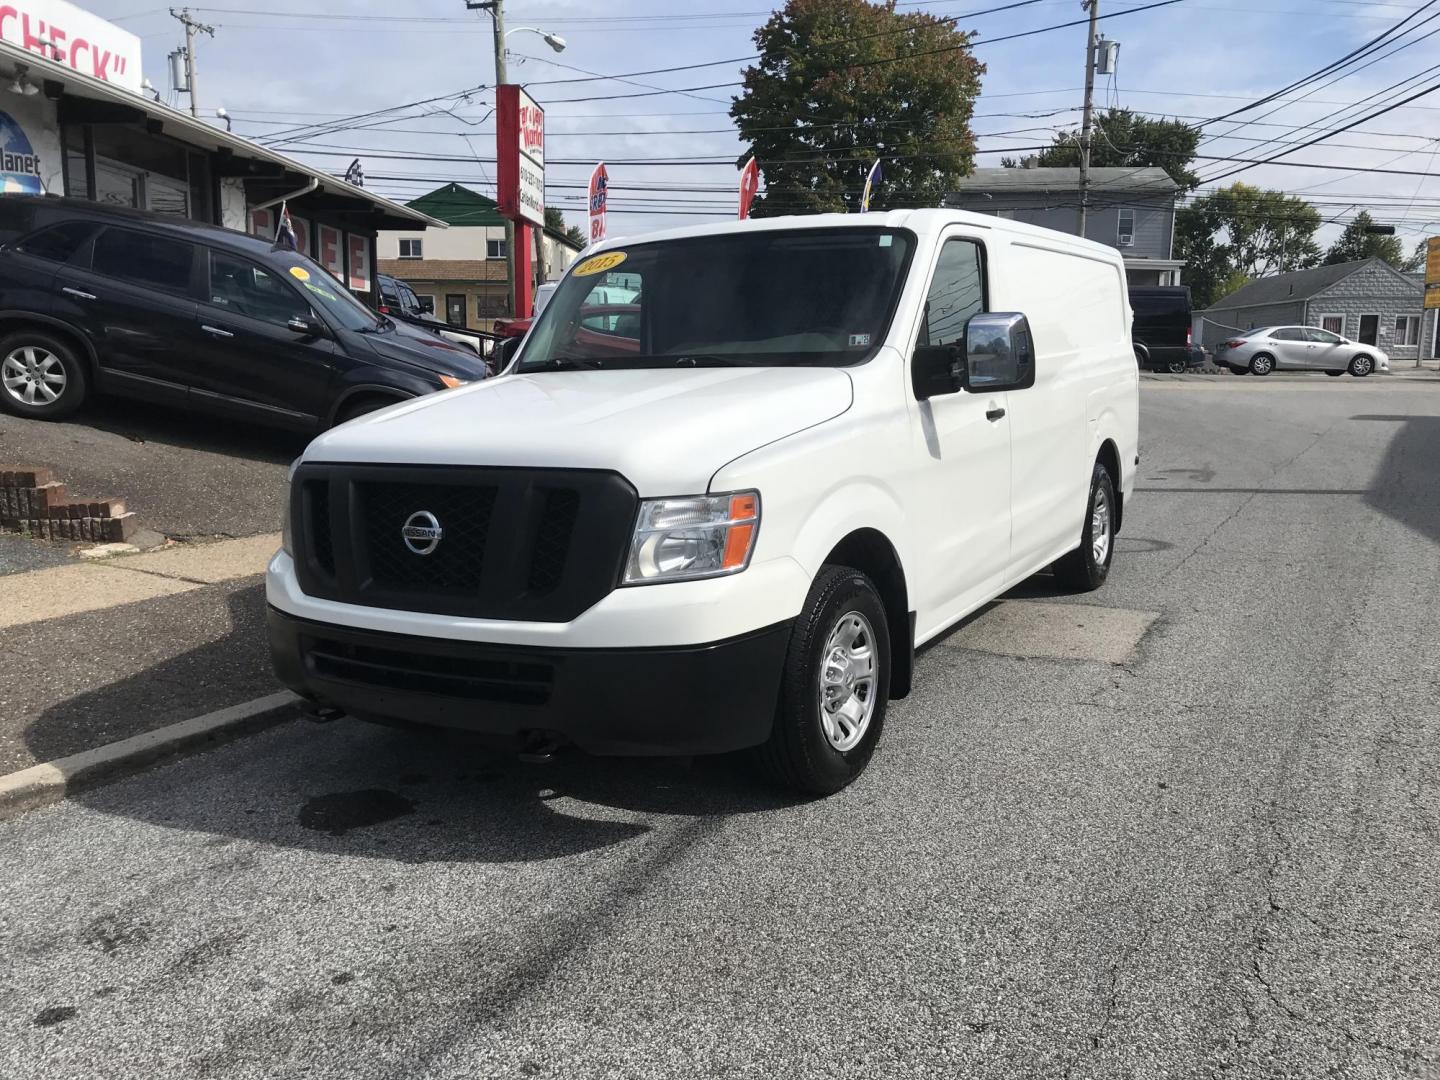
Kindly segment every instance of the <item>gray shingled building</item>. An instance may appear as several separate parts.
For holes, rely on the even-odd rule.
[[[1415,276],[1404,274],[1377,257],[1365,260],[1324,266],[1257,279],[1196,314],[1196,339],[1209,349],[1241,330],[1278,325],[1309,325],[1323,328],[1359,342],[1378,346],[1394,360],[1415,361],[1423,345],[1425,357],[1434,356],[1434,317],[1423,310],[1423,285]]]

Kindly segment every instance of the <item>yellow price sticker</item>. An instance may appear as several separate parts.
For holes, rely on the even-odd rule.
[[[571,272],[575,276],[590,276],[608,271],[622,264],[627,259],[627,253],[623,251],[613,251],[593,256],[580,264]]]
[[[311,276],[307,269],[297,266],[289,268],[289,272],[293,277],[302,282],[308,282]]]

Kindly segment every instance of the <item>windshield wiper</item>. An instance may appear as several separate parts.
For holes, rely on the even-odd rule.
[[[677,356],[667,356],[660,359],[673,360],[676,367],[706,367],[729,366],[745,366],[747,362],[734,355],[724,354],[689,353]]]

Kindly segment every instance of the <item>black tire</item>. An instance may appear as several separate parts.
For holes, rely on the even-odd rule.
[[[1249,363],[1248,370],[1251,374],[1258,376],[1265,376],[1270,374],[1274,369],[1275,362],[1273,357],[1265,353],[1255,354]]]
[[[1374,370],[1374,359],[1364,354],[1360,354],[1353,357],[1348,367],[1349,373],[1355,377],[1365,377]]]
[[[1097,461],[1092,470],[1092,477],[1079,546],[1054,563],[1054,574],[1059,584],[1076,591],[1089,592],[1099,588],[1107,580],[1115,549],[1115,510],[1117,506],[1113,479],[1104,465]],[[1096,559],[1094,530],[1097,502],[1103,496],[1106,509],[1104,516],[1104,527],[1109,533],[1102,560]]]
[[[1166,369],[1168,373],[1175,374],[1184,374],[1188,369],[1188,365],[1186,361],[1182,360],[1172,360],[1167,365]]]
[[[1328,376],[1339,377],[1345,373],[1343,371],[1335,370],[1326,370],[1325,374]]]
[[[59,419],[74,413],[86,400],[89,390],[86,366],[70,344],[47,333],[26,329],[7,335],[0,342],[0,407],[15,415],[37,419]],[[37,396],[35,389],[42,383],[24,381],[37,372],[44,385],[53,386],[56,372],[64,379],[54,401],[29,403],[23,400],[25,395]],[[22,381],[13,388],[6,379],[7,374],[11,380],[22,376]]]
[[[336,417],[335,426],[398,403],[404,398],[393,398],[377,396],[366,396],[347,403],[340,410]]]
[[[849,567],[832,566],[824,568],[813,583],[804,607],[793,628],[787,654],[778,709],[770,739],[754,751],[761,770],[774,782],[806,794],[827,795],[843,789],[865,770],[881,733],[888,703],[891,651],[885,607],[873,583],[864,573]],[[832,634],[838,632],[846,617],[858,613],[868,625],[874,676],[865,700],[874,702],[857,744],[844,750],[837,749],[826,735],[820,705],[827,648]]]

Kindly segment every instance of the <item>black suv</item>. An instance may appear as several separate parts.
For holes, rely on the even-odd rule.
[[[419,330],[398,325],[358,302],[341,283],[310,259],[249,235],[173,217],[51,196],[0,195],[0,407],[22,416],[54,419],[75,411],[91,392],[120,394],[311,431],[396,402],[485,377],[484,364],[474,352]]]
[[[1205,363],[1204,350],[1191,343],[1192,327],[1192,304],[1190,288],[1186,286],[1131,287],[1129,293],[1134,319],[1132,333],[1137,360],[1141,367],[1178,374]]]

